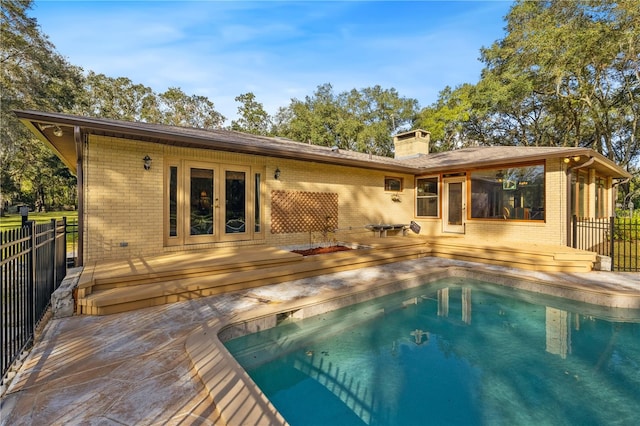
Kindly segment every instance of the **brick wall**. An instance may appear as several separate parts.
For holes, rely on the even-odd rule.
[[[465,236],[475,241],[492,242],[506,241],[511,242],[516,241],[532,243],[560,245],[566,245],[567,221],[566,176],[561,159],[552,159],[547,161],[545,183],[545,221],[529,221],[466,219]],[[415,221],[422,226],[421,234],[430,235],[451,235],[442,232],[442,224],[440,219],[422,219]]]
[[[277,246],[299,245],[315,242],[323,237],[316,231],[289,233],[271,233],[271,201],[269,197],[272,191],[290,191],[338,194],[338,232],[330,237],[340,241],[357,240],[359,236],[372,236],[364,225],[382,223],[408,223],[414,220],[422,226],[421,235],[443,235],[441,219],[415,219],[414,214],[414,177],[410,175],[291,160],[287,160],[243,154],[191,149],[107,137],[91,136],[85,154],[85,258],[87,262],[202,248],[255,244],[267,244]],[[165,247],[164,232],[164,193],[165,165],[169,159],[182,159],[222,165],[235,165],[248,166],[262,174],[262,234],[249,241],[212,242],[205,244]],[[564,245],[566,240],[566,179],[561,160],[552,160],[547,163],[545,222],[525,222],[490,220],[467,220],[466,236],[477,240],[496,241],[503,240]],[[384,191],[384,177],[403,178],[404,188],[400,193]],[[148,154],[152,159],[151,170],[144,170],[142,159]],[[278,181],[273,176],[277,167],[281,172]]]
[[[162,202],[163,198],[162,179],[162,147],[155,144],[134,142],[121,139],[92,136],[85,151],[85,260],[114,259],[161,251],[162,241]],[[147,154],[153,159],[151,169],[145,171],[143,159]]]
[[[413,217],[413,176],[322,164],[279,159],[242,154],[190,149],[107,137],[91,136],[85,154],[85,234],[85,258],[87,262],[202,248],[254,244],[268,244],[278,246],[305,244],[320,237],[317,232],[302,232],[290,234],[272,233],[270,228],[271,206],[269,195],[274,190],[333,193],[338,195],[338,231],[332,238],[342,240],[372,233],[363,227],[370,223],[408,223]],[[252,241],[232,241],[172,247],[164,247],[164,159],[176,158],[224,165],[229,164],[248,166],[263,174],[262,237]],[[397,193],[384,191],[384,178],[390,176],[403,178],[405,189],[398,194],[399,202],[391,199]],[[151,170],[144,170],[142,159],[148,154],[152,159]],[[279,180],[274,180],[274,172],[277,167],[281,172]]]

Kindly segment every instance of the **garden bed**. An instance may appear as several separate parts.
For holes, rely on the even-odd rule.
[[[290,251],[300,254],[304,256],[308,256],[343,251],[353,250],[353,248],[340,245],[334,245],[336,246],[317,247],[306,249],[295,249]]]

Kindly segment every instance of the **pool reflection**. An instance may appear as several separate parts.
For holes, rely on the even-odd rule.
[[[424,412],[428,410],[430,423],[452,424],[520,423],[533,421],[553,424],[564,423],[605,422],[613,416],[623,425],[636,417],[631,407],[640,405],[640,315],[638,311],[602,308],[464,279],[446,279],[421,288],[406,291],[302,320],[289,319],[272,329],[230,341],[225,344],[291,424],[422,424]]]

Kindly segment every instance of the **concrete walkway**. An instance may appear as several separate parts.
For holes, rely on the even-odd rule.
[[[420,259],[315,277],[199,299],[106,316],[78,316],[51,320],[29,354],[0,402],[0,425],[175,425],[180,424],[223,425],[221,419],[185,351],[185,341],[191,332],[214,317],[224,317],[265,306],[309,296],[315,296],[378,279],[390,279],[410,272],[423,273],[430,268],[462,266],[531,278],[569,283],[581,286],[640,296],[640,274],[621,274],[602,272],[566,274],[556,273],[541,273],[428,257]]]

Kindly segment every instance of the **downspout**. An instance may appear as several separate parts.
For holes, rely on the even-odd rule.
[[[77,177],[78,199],[78,241],[77,266],[84,266],[84,255],[83,257],[84,249],[84,213],[85,209],[84,204],[84,172],[83,149],[83,135],[79,126],[74,126],[74,137],[77,161]]]
[[[571,247],[572,237],[572,229],[571,200],[571,175],[573,171],[589,166],[594,163],[595,157],[591,156],[585,163],[566,168],[566,197],[567,195],[566,204],[566,245]]]

